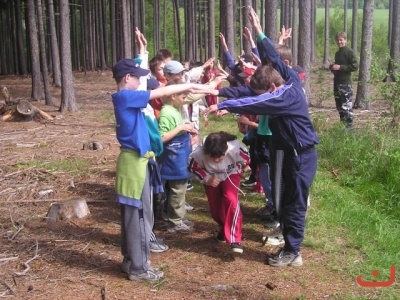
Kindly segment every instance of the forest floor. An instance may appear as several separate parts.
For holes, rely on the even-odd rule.
[[[195,222],[194,233],[184,235],[167,233],[158,222],[155,231],[170,247],[170,251],[151,255],[151,263],[165,271],[165,280],[154,285],[129,281],[120,270],[121,258],[120,249],[120,228],[119,207],[114,201],[114,188],[115,166],[119,148],[115,135],[111,95],[116,88],[110,72],[85,74],[75,73],[75,86],[79,111],[74,113],[59,113],[57,107],[46,107],[42,101],[34,104],[54,117],[54,121],[18,121],[0,122],[0,297],[16,299],[344,299],[351,295],[368,297],[368,290],[357,285],[355,279],[340,271],[340,258],[334,258],[313,248],[304,247],[301,252],[305,263],[303,267],[275,268],[265,264],[266,254],[278,250],[271,246],[262,246],[261,237],[267,232],[262,223],[253,213],[263,202],[261,195],[248,195],[240,199],[244,216],[244,254],[234,257],[228,245],[218,243],[215,239],[217,227],[210,217],[207,200],[200,185],[195,183],[195,188],[187,193],[187,202],[196,208],[189,213],[189,218]],[[71,199],[86,199],[91,213],[89,217],[52,223],[46,222],[45,217],[51,204]],[[15,76],[1,76],[0,85],[7,86],[13,99],[29,99],[31,88],[31,79]],[[331,94],[327,93],[325,107],[311,108],[311,113],[319,113],[326,122],[337,122],[338,117]],[[83,150],[83,142],[98,141],[104,146],[104,150]],[[59,105],[60,90],[52,87],[53,98]],[[378,109],[356,114],[369,114],[374,119],[379,113]],[[80,173],[70,171],[70,164],[75,164]],[[316,213],[311,204],[308,218]],[[339,269],[330,267],[335,259]],[[332,87],[328,82],[326,91]]]

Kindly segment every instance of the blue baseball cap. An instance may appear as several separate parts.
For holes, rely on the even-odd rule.
[[[113,70],[113,77],[116,78],[121,78],[128,74],[139,77],[143,76],[147,76],[150,72],[150,70],[140,68],[140,65],[133,59],[124,59],[120,60],[114,65]]]
[[[158,80],[154,78],[150,78],[148,79],[147,80],[147,88],[148,90],[152,90],[160,86],[160,84]]]

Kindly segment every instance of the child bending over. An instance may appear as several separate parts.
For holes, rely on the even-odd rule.
[[[243,253],[243,247],[241,246],[242,234],[242,214],[239,203],[238,192],[243,170],[249,165],[250,156],[247,151],[234,136],[228,133],[222,131],[209,134],[205,140],[204,144],[191,153],[189,161],[189,171],[193,173],[198,180],[203,184],[208,200],[212,217],[217,222],[220,227],[217,239],[222,242],[229,242],[234,253]]]

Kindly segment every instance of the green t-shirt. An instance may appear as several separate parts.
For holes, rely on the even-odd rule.
[[[183,124],[183,120],[182,117],[181,112],[171,105],[163,105],[163,106],[160,112],[159,121],[159,131],[161,136],[162,136],[166,133],[174,129],[178,126]]]

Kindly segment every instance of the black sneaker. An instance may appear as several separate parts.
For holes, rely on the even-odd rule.
[[[256,185],[256,181],[251,179],[249,179],[241,183],[243,186],[248,187],[254,186]]]
[[[240,243],[231,243],[231,247],[233,252],[236,253],[241,253],[239,254],[243,253],[243,248]]]
[[[222,232],[223,231],[219,231],[216,238],[218,242],[222,243],[226,243],[225,237],[224,236]]]

